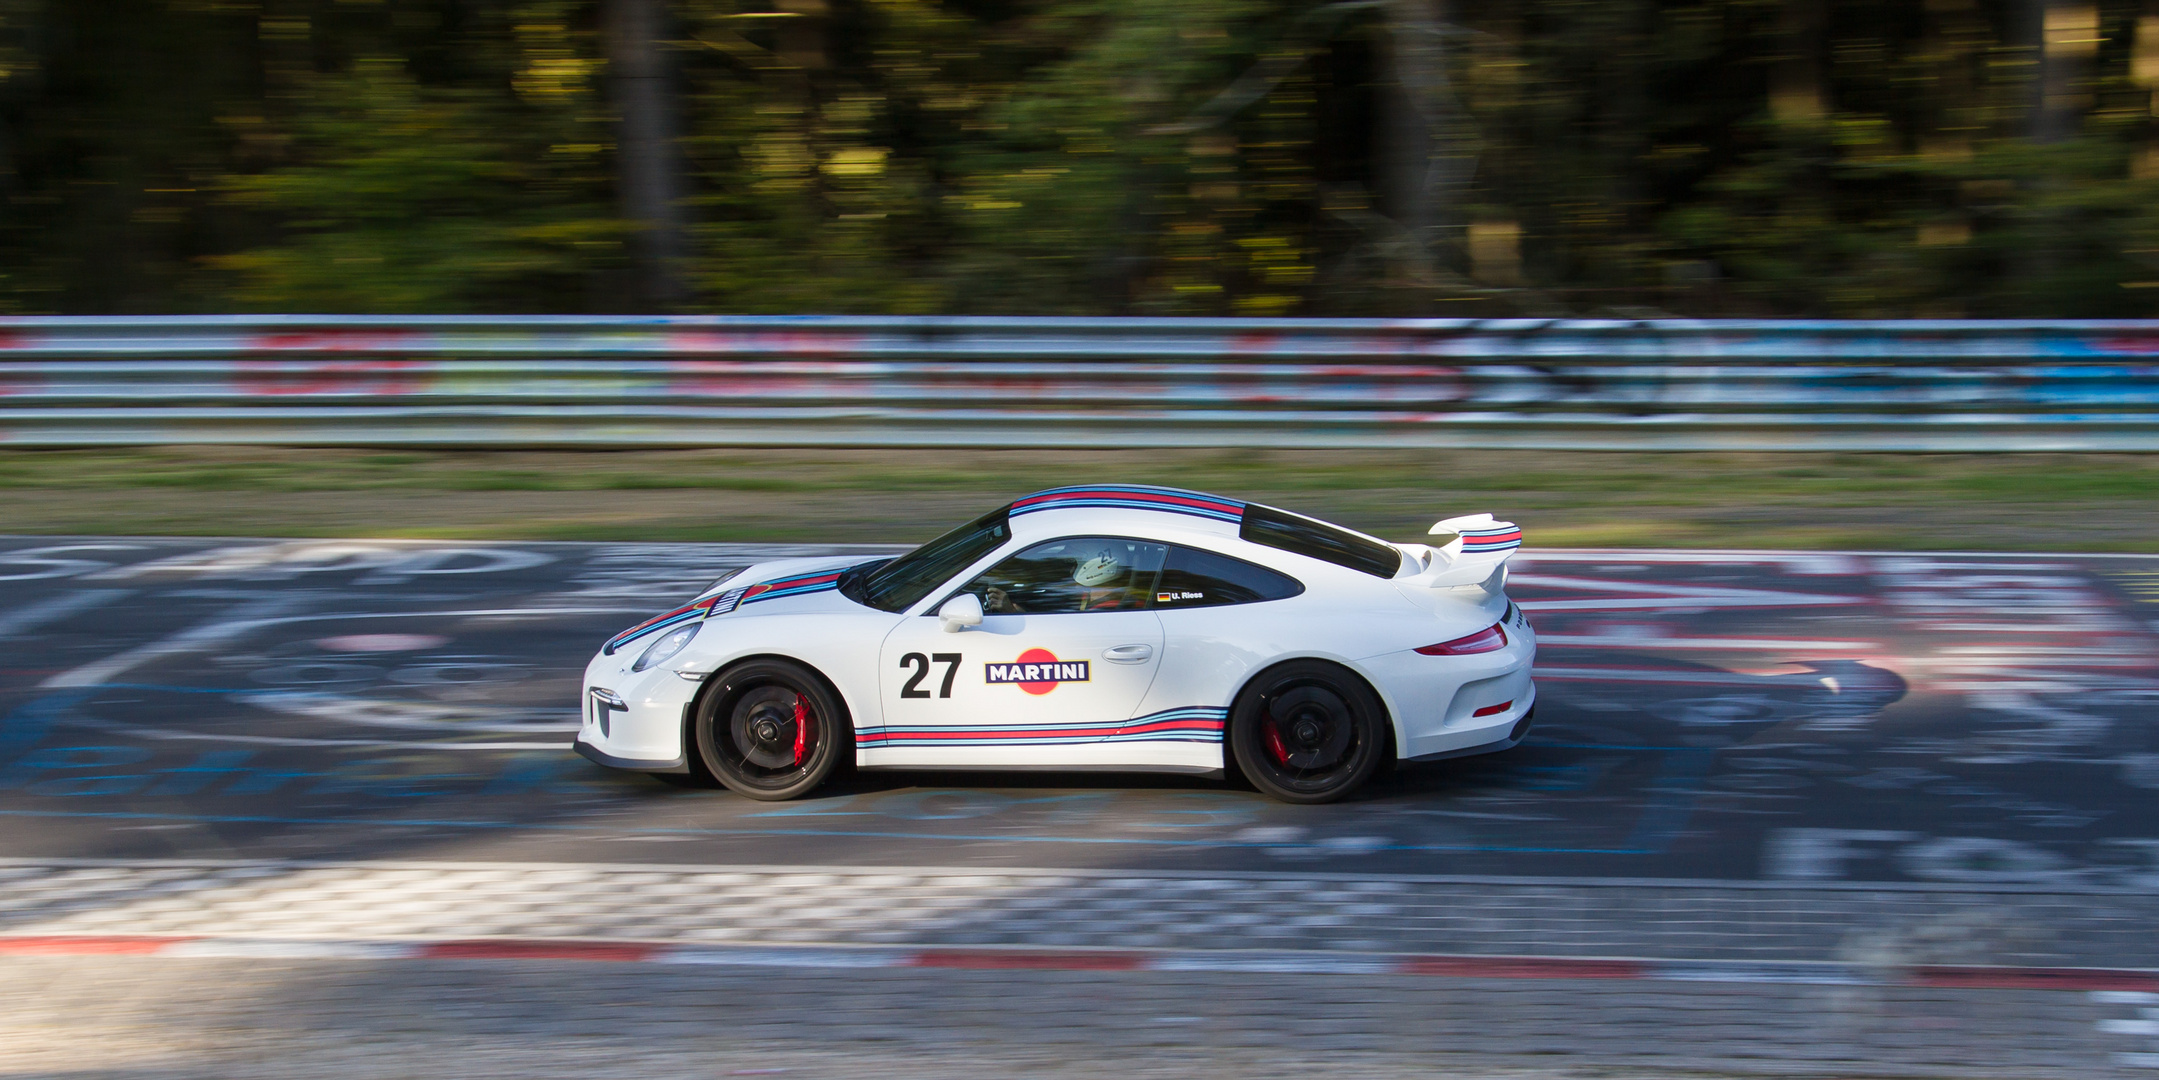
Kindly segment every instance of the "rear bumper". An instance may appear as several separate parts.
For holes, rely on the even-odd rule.
[[[1422,754],[1408,759],[1413,762],[1427,762],[1492,753],[1511,749],[1525,739],[1533,725],[1534,709],[1533,703],[1512,725],[1499,740],[1483,744]]]
[[[691,772],[686,757],[679,756],[671,760],[623,758],[609,755],[579,738],[573,745],[574,750],[580,755],[601,765],[613,768],[651,773],[670,774],[687,774]]]
[[[1456,656],[1431,656],[1404,650],[1360,660],[1361,671],[1384,698],[1396,731],[1399,760],[1432,760],[1507,749],[1517,741],[1509,734],[1534,705],[1536,690],[1532,675],[1535,653],[1535,637],[1517,613],[1511,624],[1507,645],[1491,652]]]

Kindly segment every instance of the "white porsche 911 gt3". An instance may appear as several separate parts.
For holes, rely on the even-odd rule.
[[[787,799],[812,791],[845,759],[859,768],[1144,771],[1243,776],[1268,796],[1301,804],[1331,801],[1358,787],[1387,759],[1425,760],[1505,750],[1522,741],[1532,721],[1534,634],[1504,591],[1506,561],[1520,545],[1520,529],[1484,514],[1442,520],[1431,532],[1455,537],[1441,546],[1398,545],[1271,507],[1170,488],[1107,485],[1053,489],[1022,498],[896,558],[799,558],[753,565],[715,584],[693,602],[617,634],[588,665],[578,752],[604,766],[711,777],[752,799]]]

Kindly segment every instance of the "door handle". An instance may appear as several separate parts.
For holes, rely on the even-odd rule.
[[[1104,657],[1111,662],[1129,664],[1146,662],[1153,655],[1153,646],[1146,644],[1130,644],[1110,648],[1104,651]]]

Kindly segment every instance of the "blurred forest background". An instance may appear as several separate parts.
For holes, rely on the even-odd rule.
[[[0,0],[0,312],[612,312],[1505,316],[2105,317],[2159,313],[2159,0],[327,0]]]

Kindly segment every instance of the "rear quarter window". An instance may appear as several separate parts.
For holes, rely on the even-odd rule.
[[[1318,521],[1256,504],[1248,504],[1244,511],[1239,536],[1246,541],[1310,557],[1382,578],[1393,578],[1402,566],[1402,554],[1394,547]]]
[[[1172,546],[1160,575],[1151,606],[1159,610],[1241,604],[1283,599],[1300,594],[1305,587],[1291,576],[1228,556],[1200,550]]]

